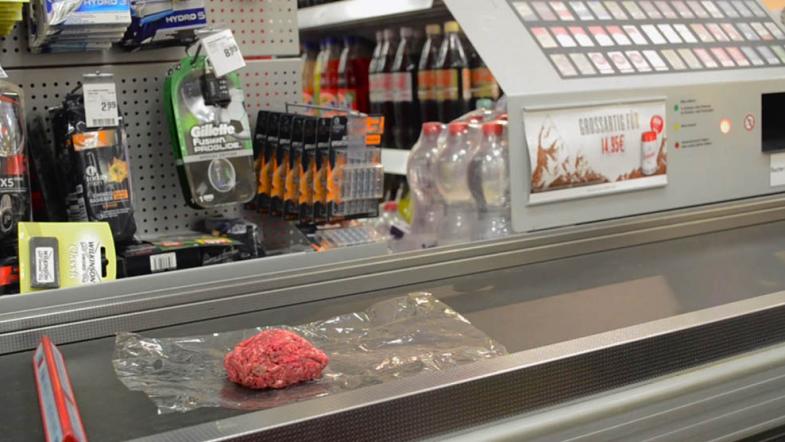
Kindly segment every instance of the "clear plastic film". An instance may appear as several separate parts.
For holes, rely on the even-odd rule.
[[[278,327],[296,332],[326,353],[331,359],[320,380],[279,390],[255,391],[233,384],[227,380],[222,359],[239,342],[269,327],[182,338],[147,338],[136,334],[124,333],[117,336],[113,364],[119,379],[131,390],[144,392],[158,407],[159,413],[183,412],[202,407],[221,407],[245,410],[266,409],[305,399],[321,397],[427,372],[436,372],[461,365],[505,355],[507,350],[445,304],[427,293],[417,293],[376,303],[364,312],[353,313],[294,327],[282,326]]]

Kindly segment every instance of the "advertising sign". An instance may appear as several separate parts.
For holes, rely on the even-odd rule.
[[[531,180],[529,204],[538,204],[663,186],[667,185],[667,139],[666,104],[664,100],[594,106],[524,110],[524,124],[530,162]]]

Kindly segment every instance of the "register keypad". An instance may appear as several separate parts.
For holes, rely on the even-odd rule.
[[[613,1],[586,0],[580,1],[547,1],[509,0],[517,12],[523,23],[562,78],[603,77],[618,75],[637,75],[654,73],[725,70],[762,67],[785,66],[785,30],[773,20],[757,0],[662,1],[635,0]]]

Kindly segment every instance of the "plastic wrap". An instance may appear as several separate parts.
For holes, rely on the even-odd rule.
[[[183,412],[202,407],[222,407],[246,410],[255,410],[275,407],[299,400],[319,397],[377,384],[421,373],[441,371],[453,367],[506,354],[505,348],[493,340],[448,306],[427,293],[417,293],[377,303],[364,312],[353,313],[294,327],[277,326],[298,333],[326,353],[331,359],[320,380],[275,391],[252,391],[227,381],[222,359],[237,343],[269,327],[192,337],[156,339],[128,333],[118,334],[113,364],[119,379],[131,390],[144,392],[157,405],[159,413]]]

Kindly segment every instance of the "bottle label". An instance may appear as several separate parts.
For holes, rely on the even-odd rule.
[[[383,74],[378,74],[382,76],[381,84],[382,86],[382,102],[393,102],[395,98],[394,76],[397,74],[389,73]]]
[[[433,70],[423,70],[418,72],[418,99],[421,101],[431,101],[436,100],[435,86],[434,82],[435,75]]]
[[[353,89],[341,88],[338,92],[338,101],[341,108],[352,110],[358,110],[357,103],[357,91]]]
[[[369,99],[371,103],[377,103],[381,102],[380,91],[381,90],[379,82],[380,78],[379,79],[379,74],[369,74]]]
[[[332,90],[324,90],[324,89],[320,91],[320,103],[319,101],[320,106],[331,107],[338,107],[339,103],[338,102],[337,92]]]
[[[407,72],[399,73],[392,74],[393,78],[394,102],[400,103],[405,102],[410,102],[414,101],[413,81],[412,74]]]
[[[491,72],[487,67],[473,69],[471,73],[471,85],[472,97],[477,99],[484,98],[488,98],[496,100],[501,96],[500,89],[494,77]]]
[[[439,101],[455,101],[461,99],[468,101],[471,99],[471,73],[469,69],[447,69],[445,70],[437,71],[436,78],[436,99]]]

